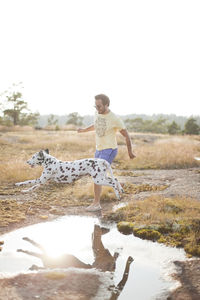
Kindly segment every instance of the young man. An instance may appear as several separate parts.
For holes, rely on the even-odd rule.
[[[96,136],[96,147],[95,158],[101,158],[107,160],[111,164],[117,154],[117,145],[116,134],[118,130],[125,138],[129,156],[132,160],[135,156],[132,150],[132,146],[130,138],[128,133],[122,120],[118,117],[112,112],[111,112],[109,108],[110,102],[109,98],[103,94],[95,96],[95,107],[97,111],[95,115],[95,124],[83,129],[78,129],[79,133],[91,131],[95,130]],[[100,198],[102,186],[94,184],[94,201],[90,206],[85,209],[88,211],[96,211],[101,210],[100,202]]]

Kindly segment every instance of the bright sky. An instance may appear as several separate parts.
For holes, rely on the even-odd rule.
[[[200,0],[195,0],[0,0],[0,93],[13,84],[22,81],[24,86],[24,98],[33,112],[38,111],[42,114],[58,114],[62,115],[77,112],[82,115],[94,113],[94,95],[105,92],[111,99],[111,111],[122,115],[134,113],[142,113],[146,114],[161,113],[168,114],[172,113],[185,116],[200,115]]]

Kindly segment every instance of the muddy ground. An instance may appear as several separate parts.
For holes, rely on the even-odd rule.
[[[51,279],[41,272],[40,274],[35,274],[19,275],[12,279],[0,279],[0,299],[20,300],[35,299],[42,299],[47,300],[54,299],[62,300],[60,299],[88,300],[94,298],[101,286],[101,281],[98,274],[82,274],[75,274],[69,277],[67,273],[59,280]],[[200,201],[200,168],[191,168],[193,169],[161,170],[141,170],[136,171],[130,176],[119,176],[120,182],[125,183],[129,182],[136,184],[168,185],[167,188],[161,191],[155,191],[156,195],[160,194],[167,197],[172,197],[177,195],[193,197]],[[174,300],[193,300],[200,299],[200,259],[193,259],[186,262],[175,262],[177,273],[173,275],[180,282],[180,286],[165,299]],[[19,224],[13,224],[6,228],[1,228],[1,234],[14,229],[43,221],[40,218],[34,215],[25,220]],[[65,208],[64,214],[86,215],[93,214],[86,212],[84,206]],[[98,215],[101,217],[110,210],[111,210],[116,203],[102,203],[102,215]],[[140,200],[154,193],[151,191],[144,191],[133,196],[134,198]],[[105,296],[96,296],[96,299],[118,299],[111,294],[106,297]],[[26,201],[24,193],[16,197],[21,201]],[[48,215],[48,221],[56,217],[52,215]],[[131,201],[131,199],[126,197],[121,201]],[[48,211],[42,211],[41,214],[48,214]],[[4,199],[5,195],[0,195],[0,199]],[[87,282],[90,282],[89,287]]]

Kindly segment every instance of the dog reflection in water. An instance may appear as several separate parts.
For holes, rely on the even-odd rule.
[[[101,227],[98,225],[94,225],[94,231],[92,237],[92,247],[94,256],[94,260],[93,264],[87,264],[83,262],[73,255],[69,254],[64,254],[60,256],[55,258],[48,256],[44,248],[39,244],[32,240],[27,237],[25,237],[22,239],[30,243],[34,246],[41,250],[41,253],[34,252],[25,250],[19,249],[17,251],[36,257],[40,258],[43,264],[43,267],[39,267],[34,264],[29,270],[36,270],[48,268],[67,268],[71,267],[89,269],[95,268],[104,272],[108,271],[110,272],[114,272],[116,267],[116,261],[120,253],[115,252],[113,257],[107,248],[106,250],[101,239],[102,235],[108,233],[109,229]],[[130,269],[130,266],[133,261],[133,257],[129,256],[126,262],[126,264],[122,279],[117,286],[116,286],[110,299],[112,300],[117,299],[124,287],[127,281]]]

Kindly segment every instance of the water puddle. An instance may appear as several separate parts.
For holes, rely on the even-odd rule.
[[[185,253],[182,249],[172,248],[149,241],[145,241],[130,235],[124,235],[118,232],[115,226],[102,225],[99,219],[90,217],[70,216],[65,216],[57,219],[51,222],[42,223],[26,227],[1,236],[0,239],[4,241],[3,249],[0,255],[0,277],[8,277],[23,272],[27,272],[29,269],[36,270],[41,267],[54,268],[71,268],[98,269],[104,274],[106,279],[109,273],[113,275],[111,277],[116,290],[116,297],[111,299],[127,300],[138,299],[142,300],[155,299],[159,299],[159,296],[174,287],[176,282],[172,281],[168,274],[173,272],[173,260],[186,260]]]

